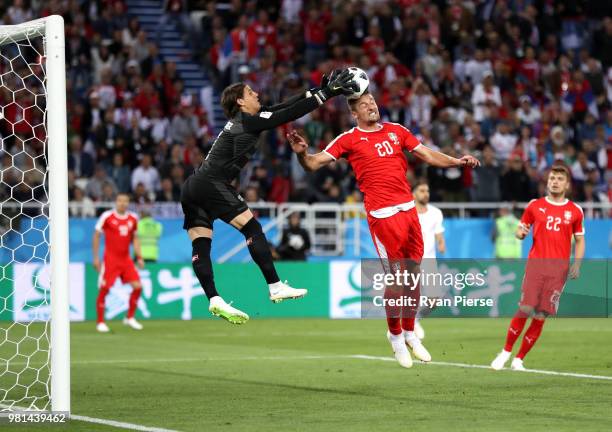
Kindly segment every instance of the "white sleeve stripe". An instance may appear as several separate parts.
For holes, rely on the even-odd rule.
[[[406,131],[412,133],[408,128],[401,124],[392,122],[387,122],[390,124],[392,124],[398,126],[402,128]]]
[[[101,215],[97,222],[95,226],[96,231],[102,232],[102,228],[106,220],[112,213],[112,211],[111,210],[107,210]]]
[[[420,143],[411,150],[408,151],[412,152],[418,148],[425,145],[423,145],[423,144],[419,142]]]
[[[326,151],[330,149],[339,139],[345,135],[349,134],[353,132],[354,128],[350,129],[350,130],[339,135],[335,138],[325,147],[324,151]]]
[[[334,161],[338,159],[332,155],[332,154],[325,150],[323,150],[323,154],[324,153],[330,156]]]
[[[583,216],[584,219],[584,214],[583,210],[580,205],[576,204],[578,203],[573,203],[580,211]]]
[[[585,223],[584,218],[584,213],[582,208],[581,207],[581,206],[574,202],[572,202],[580,211],[582,215],[582,220],[581,224],[582,230],[579,232],[573,234],[576,235],[585,235],[585,231],[584,224]]]

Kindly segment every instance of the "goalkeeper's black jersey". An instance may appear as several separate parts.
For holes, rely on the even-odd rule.
[[[293,121],[314,110],[320,105],[318,99],[308,93],[297,96],[277,105],[262,108],[258,114],[252,115],[241,111],[227,123],[215,140],[203,163],[195,172],[195,176],[203,176],[230,181],[237,177],[241,170],[251,158],[258,149],[259,136],[263,131],[272,129],[288,122]]]

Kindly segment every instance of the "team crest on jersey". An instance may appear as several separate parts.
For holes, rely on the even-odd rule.
[[[564,222],[565,224],[569,224],[571,220],[572,216],[572,215],[571,211],[565,211],[564,214]]]
[[[397,135],[394,133],[388,133],[388,135],[394,145],[399,145],[399,141]]]
[[[224,130],[230,131],[233,125],[234,124],[230,121],[228,121],[224,127]]]

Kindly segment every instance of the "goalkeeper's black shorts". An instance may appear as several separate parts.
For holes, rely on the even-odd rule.
[[[187,179],[183,185],[181,193],[181,203],[184,214],[184,221],[183,228],[186,230],[196,227],[203,227],[212,229],[213,223],[215,219],[220,219],[227,223],[248,209],[248,207],[244,200],[230,183],[221,179],[212,178],[206,174],[200,172],[192,175]]]

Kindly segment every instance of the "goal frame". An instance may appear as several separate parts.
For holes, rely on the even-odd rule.
[[[51,282],[50,366],[51,380],[50,399],[52,412],[70,412],[70,341],[68,221],[67,138],[66,85],[64,20],[59,14],[15,25],[0,26],[0,46],[39,36],[45,38],[46,102],[47,152],[48,156],[47,171],[48,180],[49,230],[49,242]]]

